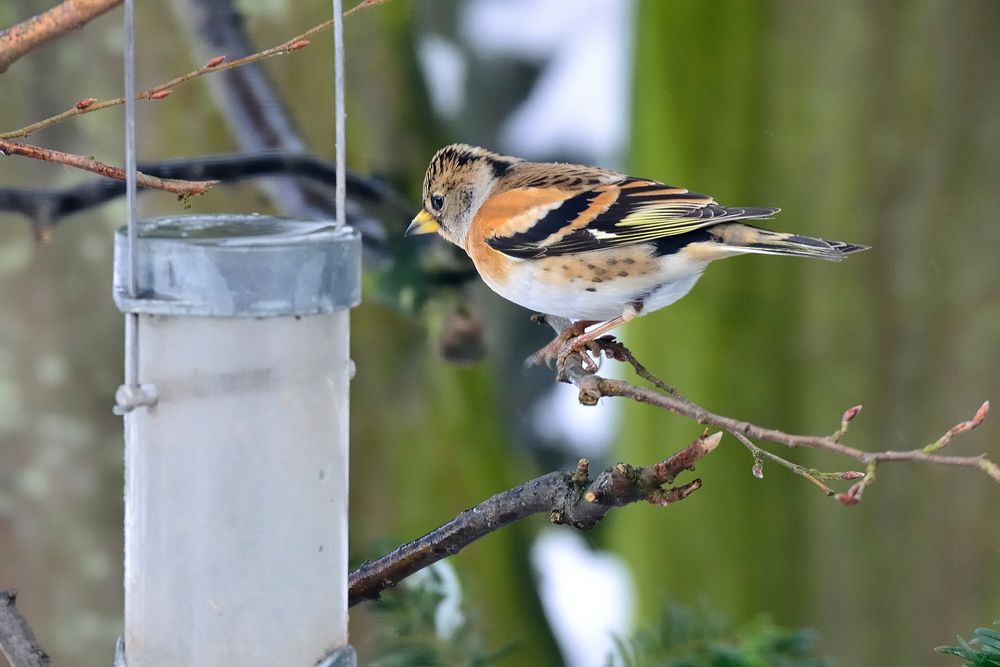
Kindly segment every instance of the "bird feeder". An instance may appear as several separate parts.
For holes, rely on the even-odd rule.
[[[129,667],[172,665],[315,665],[347,642],[347,553],[348,386],[353,367],[348,355],[349,309],[360,301],[360,238],[352,229],[331,224],[248,216],[188,216],[150,220],[139,224],[136,297],[129,294],[127,230],[116,233],[115,300],[122,312],[137,315],[138,389],[154,405],[128,411],[127,387],[121,389],[118,403],[126,410],[125,557],[125,658]]]

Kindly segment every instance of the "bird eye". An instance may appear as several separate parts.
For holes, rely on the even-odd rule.
[[[431,197],[431,206],[435,211],[439,211],[443,207],[444,201],[444,195],[436,194]]]

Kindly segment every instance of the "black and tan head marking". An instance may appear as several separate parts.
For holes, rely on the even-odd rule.
[[[493,177],[499,178],[505,175],[517,161],[521,163],[521,159],[498,154],[486,149],[459,143],[446,146],[439,150],[433,157],[424,179],[424,190],[427,191],[428,186],[436,182],[444,174],[463,174],[467,168],[480,166],[484,164],[490,167]]]
[[[498,154],[485,149],[465,144],[451,144],[439,150],[433,157],[428,167],[423,184],[423,211],[410,227],[411,233],[439,231],[445,238],[461,246],[475,213],[492,191],[497,181],[513,169],[514,165],[524,160]]]

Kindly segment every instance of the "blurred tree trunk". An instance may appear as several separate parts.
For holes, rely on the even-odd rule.
[[[705,406],[785,429],[832,432],[843,408],[863,402],[867,409],[848,437],[868,448],[912,447],[931,440],[1000,389],[993,363],[1000,352],[998,339],[985,333],[1000,326],[1000,269],[993,258],[1000,234],[994,221],[1000,165],[997,62],[1000,33],[996,5],[983,2],[955,6],[929,2],[874,7],[862,2],[803,5],[792,1],[703,3],[639,0],[631,171],[713,194],[724,203],[783,207],[772,228],[875,245],[874,251],[837,265],[762,257],[734,259],[712,267],[690,296],[667,311],[631,324],[625,336],[645,364]],[[635,567],[641,594],[641,616],[648,619],[664,595],[702,601],[740,617],[767,611],[784,624],[818,626],[829,652],[848,664],[932,664],[937,641],[994,617],[1000,594],[992,582],[1000,562],[1000,533],[977,529],[996,522],[985,498],[996,492],[987,479],[948,469],[885,468],[859,508],[844,510],[783,470],[765,466],[765,481],[750,477],[751,459],[733,438],[719,455],[698,467],[707,484],[697,497],[665,514],[652,508],[613,516],[604,540]],[[625,413],[620,458],[645,461],[698,429],[692,423],[632,405]],[[844,463],[797,451],[793,457],[810,465],[841,469]],[[979,437],[959,445],[978,451],[996,439]],[[951,536],[928,541],[928,533]]]

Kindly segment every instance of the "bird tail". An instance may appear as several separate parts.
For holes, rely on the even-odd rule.
[[[847,255],[869,249],[871,247],[839,241],[828,240],[788,233],[776,232],[738,223],[730,223],[714,227],[708,230],[726,246],[726,250],[734,254],[749,253],[794,256],[823,259],[831,261],[840,261]]]

